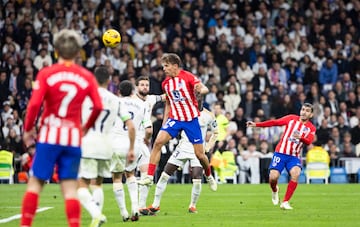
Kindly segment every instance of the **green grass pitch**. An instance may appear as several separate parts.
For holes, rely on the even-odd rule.
[[[123,223],[119,211],[112,193],[112,185],[107,183],[104,187],[105,199],[104,213],[109,221],[103,227],[128,226],[136,226],[157,227],[168,226],[175,227],[202,226],[206,227],[255,226],[270,226],[274,227],[285,226],[309,226],[313,227],[324,226],[328,227],[335,226],[345,227],[350,226],[360,226],[360,184],[329,185],[319,184],[307,185],[299,184],[291,203],[295,210],[283,211],[277,206],[273,206],[271,202],[271,193],[268,184],[256,185],[237,185],[227,184],[219,185],[217,192],[212,192],[205,183],[197,206],[199,214],[188,214],[188,208],[190,197],[191,185],[169,184],[161,202],[161,212],[156,216],[141,216],[139,221]],[[37,214],[33,226],[46,227],[67,226],[64,211],[64,207],[59,185],[50,184],[46,186],[40,198],[40,207],[52,207],[54,208]],[[25,185],[8,185],[0,184],[0,220],[20,213],[21,200],[25,189]],[[82,215],[82,226],[88,226],[92,220],[83,208]],[[19,226],[19,218],[10,222],[0,224],[0,226],[12,227]],[[152,202],[155,186],[151,187],[147,205]],[[283,184],[280,187],[280,199],[284,196],[287,185]],[[128,210],[130,211],[129,198],[127,197]]]

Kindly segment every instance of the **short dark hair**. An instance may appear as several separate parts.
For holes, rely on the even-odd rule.
[[[304,103],[303,106],[311,109],[311,112],[315,111],[314,110],[314,108],[312,104],[310,103]]]
[[[122,81],[119,85],[119,89],[121,96],[126,97],[131,95],[133,90],[133,85],[129,80],[126,80]]]
[[[145,76],[141,76],[137,78],[135,82],[135,85],[138,86],[140,81],[144,80],[149,81],[150,81],[149,77]]]
[[[100,66],[96,68],[94,74],[98,83],[101,85],[106,83],[109,79],[110,76],[108,71],[106,67],[102,66]]]

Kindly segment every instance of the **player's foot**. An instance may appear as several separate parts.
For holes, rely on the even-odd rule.
[[[137,212],[133,212],[131,219],[132,222],[140,220],[139,219],[139,212],[135,211]]]
[[[217,189],[217,183],[213,176],[211,175],[207,177],[206,178],[210,188],[212,191],[216,191]]]
[[[154,176],[148,175],[138,181],[138,184],[143,185],[151,186],[153,184],[153,180]]]
[[[286,202],[282,202],[280,206],[281,209],[288,210],[292,210],[293,209],[290,205],[288,201],[284,201]]]
[[[106,222],[106,217],[102,214],[96,218],[93,219],[90,225],[90,227],[99,227]]]
[[[160,212],[160,207],[154,207],[151,205],[146,209],[150,211],[150,214],[148,215],[155,215],[155,214]]]
[[[122,215],[123,222],[126,222],[130,220],[130,217],[127,211],[125,212],[123,212]]]
[[[150,215],[151,212],[146,208],[143,208],[139,209],[140,216],[141,215],[146,216]]]
[[[278,205],[279,201],[279,188],[280,187],[276,186],[277,191],[276,192],[272,192],[272,202],[274,205]]]
[[[189,207],[188,211],[190,212],[188,213],[198,213],[197,209],[194,207]]]

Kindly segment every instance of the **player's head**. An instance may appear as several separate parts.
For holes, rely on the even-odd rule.
[[[142,96],[147,96],[149,92],[149,77],[145,76],[141,76],[137,78],[135,82],[136,88],[137,88],[137,92]]]
[[[94,73],[98,83],[101,85],[105,85],[109,83],[110,79],[110,76],[108,71],[106,67],[102,66],[96,68]]]
[[[133,91],[133,85],[129,80],[125,80],[123,81],[119,84],[119,88],[120,94],[121,96],[126,97],[131,95]]]
[[[62,58],[66,60],[71,60],[75,58],[78,54],[83,45],[83,41],[80,35],[74,30],[66,29],[64,29],[54,35],[54,46],[56,51],[60,58]]]
[[[302,106],[302,107],[300,111],[300,118],[302,121],[306,121],[312,118],[313,116],[313,111],[314,109],[312,104],[308,103],[304,103]]]
[[[167,53],[162,56],[161,61],[165,74],[169,76],[174,77],[178,75],[180,66],[181,66],[181,61],[180,57],[176,54],[172,53]]]

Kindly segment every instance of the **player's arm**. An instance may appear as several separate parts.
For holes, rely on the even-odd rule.
[[[210,128],[211,135],[209,139],[210,140],[206,142],[205,148],[205,152],[209,152],[214,146],[216,142],[218,135],[218,129],[216,120],[214,119],[215,120],[211,123]]]
[[[195,92],[199,94],[204,95],[208,93],[209,91],[209,90],[204,84],[199,81],[199,82],[194,85]]]
[[[152,137],[153,132],[152,123],[151,118],[150,120],[151,114],[151,109],[150,111],[147,107],[145,111],[147,114],[146,113],[142,122],[143,126],[145,130],[145,135],[144,140],[145,144],[149,145]]]
[[[41,73],[38,73],[38,78],[35,82],[33,88],[32,95],[29,101],[25,118],[24,127],[24,133],[23,138],[25,145],[25,146],[29,146],[33,144],[35,142],[36,132],[35,128],[34,127],[38,114],[42,105],[46,90],[46,84]]]
[[[289,116],[291,115],[288,115],[281,118],[272,120],[269,120],[261,122],[257,122],[249,121],[246,123],[247,127],[264,127],[281,126],[286,125],[291,117]]]
[[[167,98],[165,103],[164,114],[163,123],[164,125],[166,121],[167,121],[170,110],[170,103],[168,99]]]
[[[135,128],[132,120],[130,119],[129,119],[124,122],[125,126],[126,125],[128,132],[129,139],[130,143],[129,152],[128,150],[127,159],[128,163],[135,161],[134,143],[135,141]]]
[[[90,127],[91,128],[93,126],[103,107],[102,102],[100,96],[98,92],[97,85],[97,83],[94,78],[92,82],[91,80],[89,91],[89,96],[93,104],[92,112],[91,113],[86,123],[83,128],[83,131],[86,133]]]
[[[156,95],[156,103],[161,102],[165,102],[166,100],[166,94],[161,94],[163,95]]]
[[[307,145],[313,144],[312,143],[314,139],[316,130],[315,127],[313,127],[309,130],[311,131],[307,134],[301,135],[299,137],[300,141]]]

